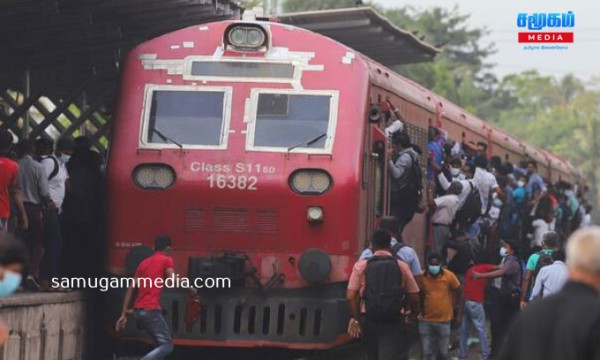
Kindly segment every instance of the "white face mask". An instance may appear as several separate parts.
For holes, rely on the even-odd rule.
[[[454,177],[458,176],[460,174],[461,170],[460,168],[455,168],[451,167],[450,170],[451,175]]]
[[[525,185],[524,181],[521,180],[517,182],[517,186],[519,187],[523,187]]]

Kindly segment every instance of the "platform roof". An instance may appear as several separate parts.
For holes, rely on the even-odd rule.
[[[387,66],[424,62],[431,61],[441,50],[422,41],[410,32],[398,27],[370,7],[355,8],[291,13],[279,15],[278,18],[284,23],[300,27],[322,34],[342,43]]]
[[[6,85],[11,75],[21,74],[24,69],[30,69],[33,89],[49,82],[49,92],[72,88],[72,83],[81,81],[91,72],[101,76],[118,74],[117,64],[133,46],[156,36],[195,24],[221,20],[239,16],[241,8],[234,2],[229,0],[1,0],[0,5],[0,41],[2,48],[0,55],[0,86]],[[58,82],[50,80],[58,76]]]

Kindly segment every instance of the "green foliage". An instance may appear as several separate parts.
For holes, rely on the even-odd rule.
[[[480,117],[489,121],[528,142],[563,156],[584,171],[592,188],[592,194],[598,194],[600,175],[600,78],[585,84],[571,74],[558,79],[550,76],[543,76],[533,70],[509,75],[499,80],[493,73],[493,66],[487,63],[488,57],[495,52],[493,43],[484,41],[489,31],[485,28],[473,28],[468,25],[469,15],[461,13],[457,7],[450,10],[438,7],[422,10],[409,6],[400,8],[385,10],[378,9],[393,23],[399,27],[410,31],[424,41],[441,48],[442,52],[430,63],[398,66],[393,69],[432,90]],[[286,12],[326,9],[355,6],[353,0],[288,0],[283,4]],[[596,208],[600,207],[600,196],[595,200]]]

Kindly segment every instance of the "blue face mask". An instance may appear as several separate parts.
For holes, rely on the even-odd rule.
[[[431,275],[437,276],[441,271],[441,266],[439,265],[428,265],[428,270]]]
[[[508,254],[508,250],[506,248],[502,247],[501,247],[499,252],[501,257],[505,258]]]
[[[14,293],[21,283],[22,275],[13,271],[7,270],[4,273],[4,279],[0,281],[0,297],[6,297]]]
[[[71,156],[66,154],[62,154],[61,156],[60,154],[59,161],[64,165],[69,161]]]

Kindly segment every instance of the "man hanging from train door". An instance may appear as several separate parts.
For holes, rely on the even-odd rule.
[[[388,168],[391,178],[390,214],[399,220],[399,233],[402,234],[402,230],[412,219],[418,207],[421,198],[422,182],[418,153],[412,148],[411,139],[406,133],[400,132],[395,132],[392,137],[392,143],[393,149],[390,150],[390,158]]]

